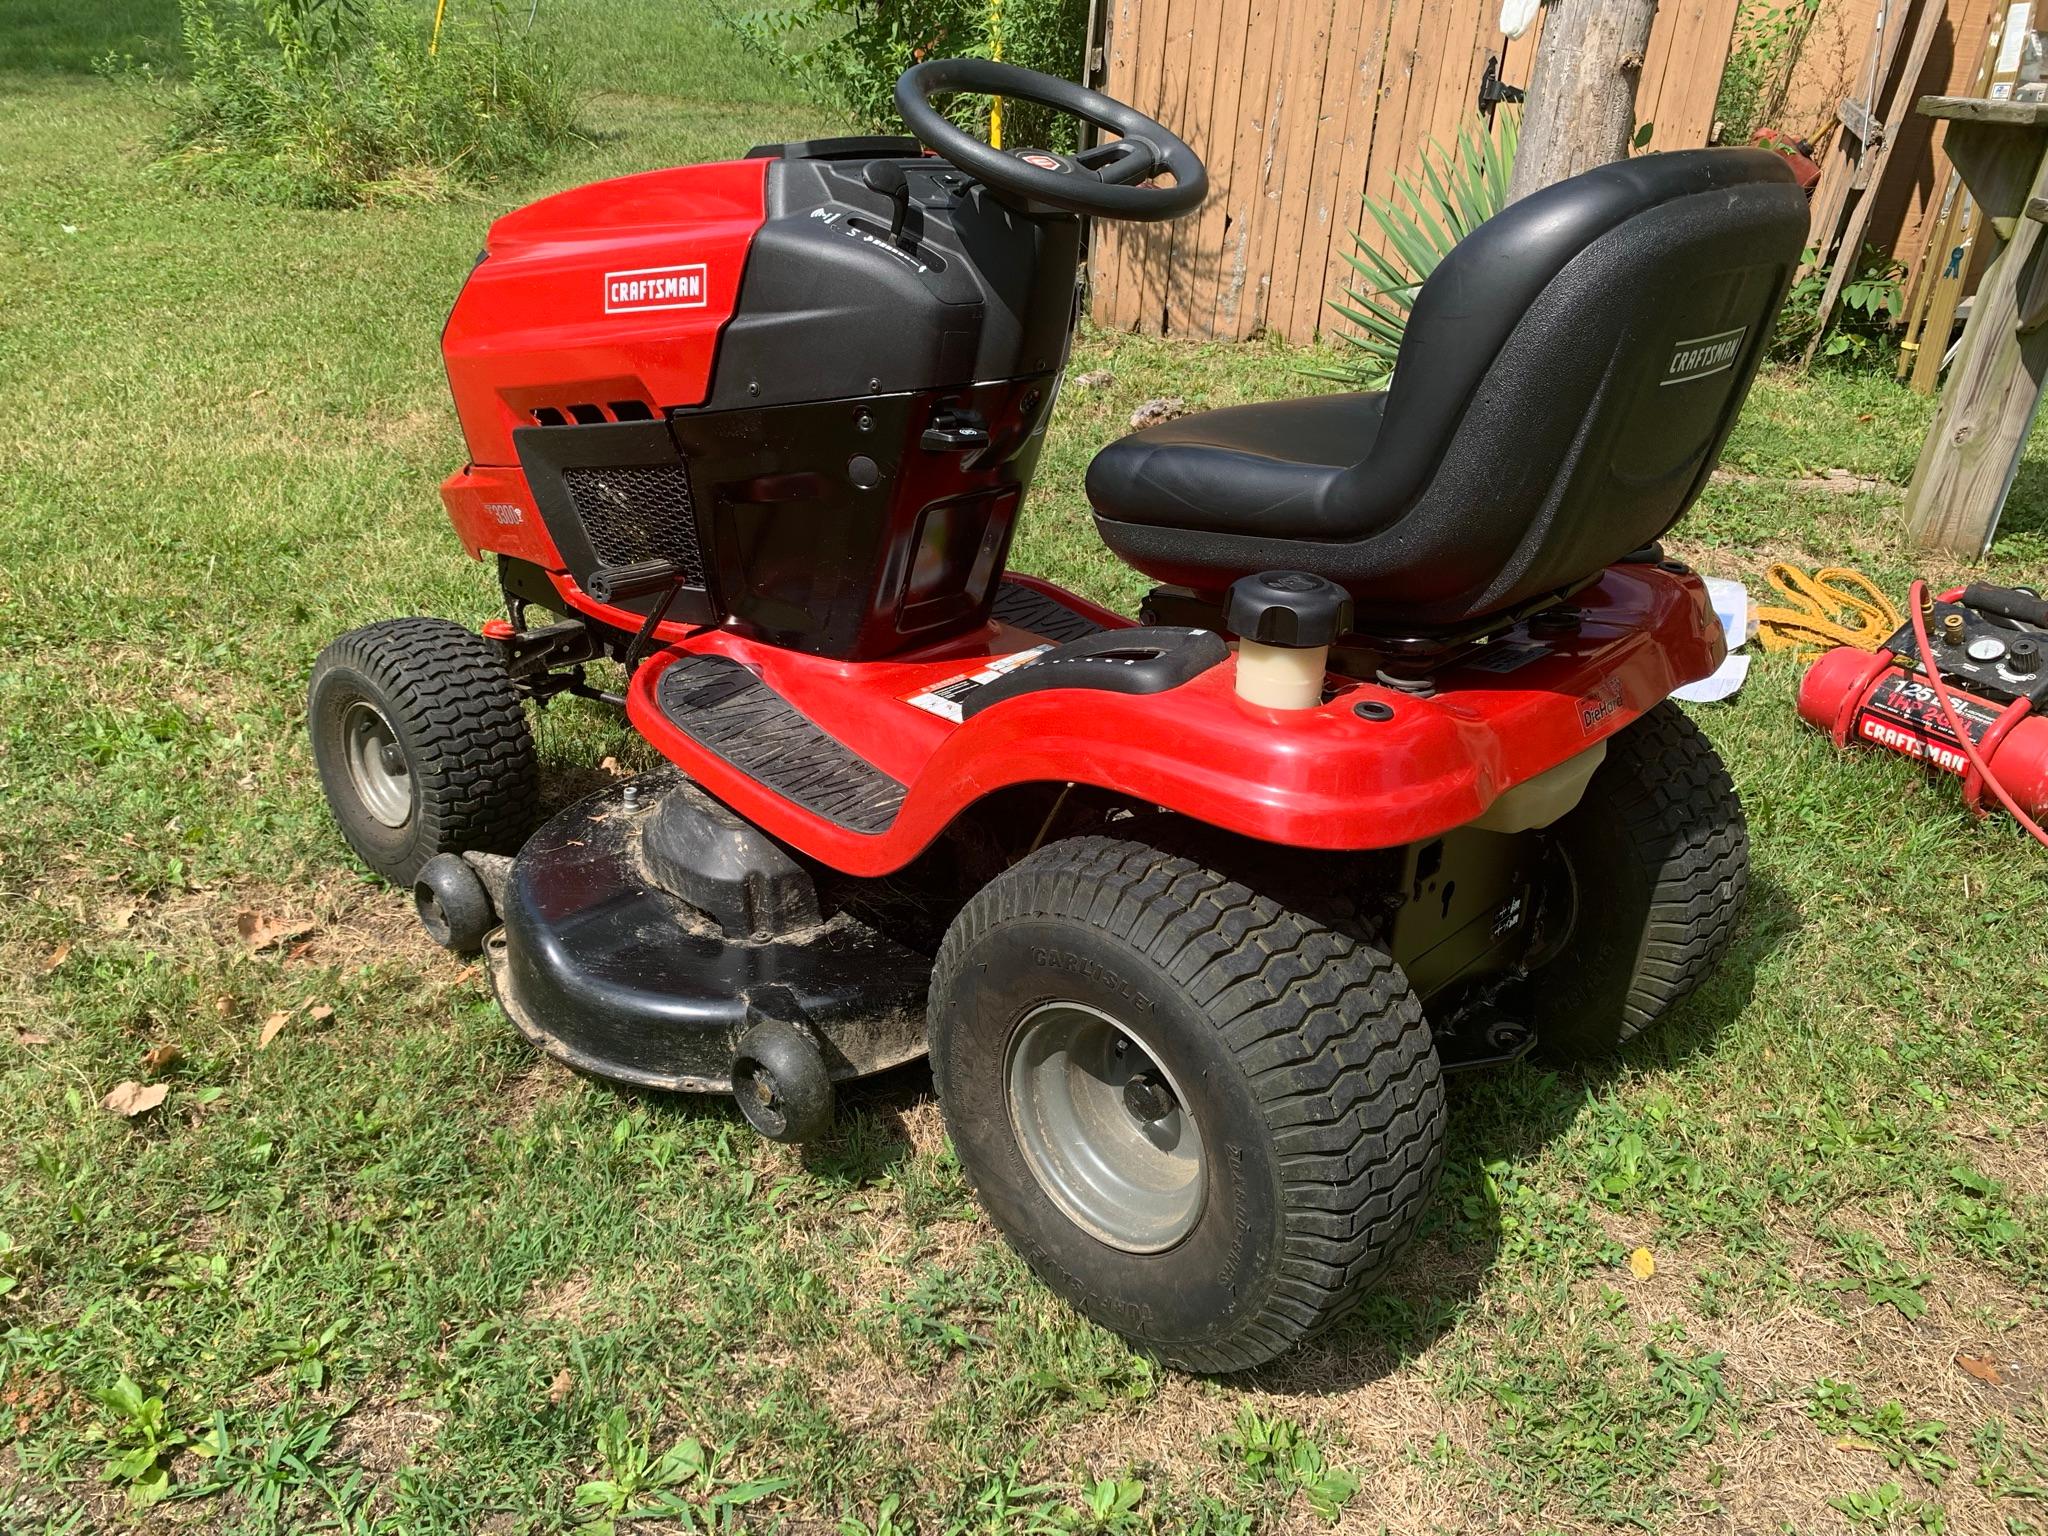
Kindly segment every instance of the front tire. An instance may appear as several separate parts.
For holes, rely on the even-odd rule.
[[[1560,948],[1532,977],[1528,992],[1539,1041],[1546,1054],[1568,1061],[1608,1056],[1696,989],[1729,947],[1749,884],[1747,825],[1730,774],[1696,723],[1668,700],[1614,736],[1579,805],[1553,825],[1547,903],[1564,909],[1569,926]]]
[[[520,695],[491,643],[457,623],[429,618],[402,618],[367,625],[333,640],[318,657],[309,684],[308,725],[313,753],[332,813],[349,844],[366,864],[395,884],[410,887],[424,865],[437,854],[473,851],[514,854],[531,827],[538,799],[539,766]]]
[[[933,1067],[943,1113],[963,1169],[995,1221],[1045,1283],[1084,1313],[1178,1367],[1205,1372],[1241,1370],[1269,1361],[1341,1316],[1410,1240],[1439,1176],[1444,1110],[1440,1072],[1429,1029],[1402,973],[1389,957],[1187,858],[1134,841],[1092,835],[1049,845],[1000,875],[971,900],[949,930],[935,965],[929,1021]]]

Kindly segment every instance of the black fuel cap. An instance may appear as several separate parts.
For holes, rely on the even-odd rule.
[[[1336,583],[1307,572],[1278,571],[1247,576],[1231,584],[1225,608],[1225,626],[1240,638],[1282,648],[1308,648],[1328,645],[1353,625],[1353,605],[1349,593]]]

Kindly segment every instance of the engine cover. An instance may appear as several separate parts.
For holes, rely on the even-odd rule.
[[[646,173],[560,193],[498,220],[448,322],[442,346],[472,461],[443,491],[465,545],[543,566],[570,606],[629,629],[660,607],[669,622],[729,625],[784,646],[853,659],[885,654],[984,623],[1037,455],[1075,312],[1079,221],[1007,202],[908,140],[831,140],[763,149],[743,161]],[[677,592],[598,606],[584,590],[596,569],[665,560],[684,574]]]

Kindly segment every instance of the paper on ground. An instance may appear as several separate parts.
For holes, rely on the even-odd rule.
[[[1748,641],[1750,600],[1747,590],[1741,582],[1722,578],[1706,578],[1706,587],[1723,630],[1729,655],[1710,677],[1677,689],[1674,697],[1693,703],[1715,702],[1732,696],[1745,681],[1752,657],[1740,649]]]

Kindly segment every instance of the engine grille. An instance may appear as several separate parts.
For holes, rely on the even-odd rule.
[[[684,572],[687,586],[704,588],[705,577],[687,474],[681,464],[601,468],[575,467],[562,469],[562,479],[597,557],[604,566],[615,566],[655,559],[673,560]]]

